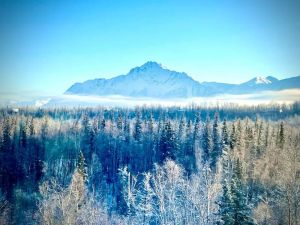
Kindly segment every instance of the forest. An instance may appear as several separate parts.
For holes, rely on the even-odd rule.
[[[181,107],[143,106],[133,108],[103,107],[83,108],[0,108],[0,224],[93,225],[100,224],[165,225],[169,224],[230,225],[300,225],[300,102],[289,105],[277,104],[250,106],[240,106],[232,104],[209,106],[209,105]]]

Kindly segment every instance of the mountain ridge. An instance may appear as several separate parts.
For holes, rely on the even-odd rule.
[[[96,95],[100,96],[117,95],[132,97],[172,98],[179,98],[200,97],[211,96],[221,94],[246,94],[255,93],[263,91],[276,90],[280,90],[296,88],[300,88],[300,76],[293,77],[280,80],[272,76],[264,77],[259,76],[240,84],[236,84],[213,82],[200,82],[195,80],[185,72],[179,72],[167,69],[157,62],[149,61],[141,66],[132,68],[127,74],[107,79],[102,78],[98,78],[80,83],[75,83],[63,94],[88,95]]]

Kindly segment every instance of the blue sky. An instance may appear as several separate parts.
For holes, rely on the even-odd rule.
[[[156,61],[171,69],[186,72],[198,81],[212,81],[238,83],[248,80],[255,76],[266,76],[270,75],[282,78],[300,75],[300,1],[266,1],[262,0],[242,1],[159,0],[107,0],[103,1],[55,0],[0,0],[0,93],[27,93],[62,94],[72,83],[100,77],[107,78],[126,73],[133,67],[141,65],[147,61]]]

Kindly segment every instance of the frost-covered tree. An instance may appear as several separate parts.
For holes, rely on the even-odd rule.
[[[212,147],[210,155],[210,165],[213,171],[215,171],[217,162],[221,154],[221,142],[220,138],[219,129],[218,118],[219,118],[217,113],[216,112],[213,124],[212,135]]]
[[[227,125],[227,121],[224,119],[222,126],[221,137],[221,148],[222,154],[221,156],[223,180],[228,180],[231,178],[232,170],[232,164],[230,144],[228,129]]]
[[[222,196],[219,201],[218,203],[219,205],[219,213],[220,219],[218,222],[219,224],[226,225],[232,225],[234,224],[233,211],[233,201],[231,193],[230,187],[227,182],[228,181],[224,181],[222,187],[222,192],[223,190]]]
[[[175,158],[175,154],[177,150],[178,146],[177,139],[175,133],[175,132],[172,127],[170,120],[169,120],[165,122],[162,132],[159,145],[159,160],[160,162],[164,162],[167,158],[174,160]]]
[[[281,122],[279,127],[278,136],[278,144],[279,148],[283,148],[285,140],[284,127],[284,126],[283,122]]]
[[[86,165],[84,156],[82,152],[83,151],[80,151],[78,160],[77,169],[78,173],[82,176],[84,181],[86,181],[87,177]]]
[[[149,106],[133,109],[97,107],[93,108],[43,108],[39,109],[21,108],[17,114],[8,108],[0,108],[0,187],[5,200],[9,206],[5,211],[8,224],[31,224],[38,219],[36,201],[50,208],[43,212],[51,212],[57,218],[63,218],[59,199],[70,209],[64,208],[79,224],[89,223],[88,219],[97,217],[99,211],[105,220],[98,222],[113,224],[122,222],[128,224],[215,224],[234,220],[234,214],[247,224],[252,217],[256,224],[298,224],[300,220],[299,170],[300,160],[299,148],[300,144],[299,126],[299,105],[282,106],[283,113],[278,113],[279,106],[271,105],[253,107],[243,106],[191,106],[185,107],[171,107]],[[79,174],[84,179],[84,199],[76,210],[71,209],[78,203],[71,202],[77,198],[67,199],[73,187],[81,187]],[[131,197],[127,199],[120,170],[125,167],[130,174]],[[38,188],[42,182],[48,185],[47,194],[40,195]],[[209,122],[217,110],[221,121],[226,118],[222,125],[215,121]],[[220,155],[216,157],[214,149],[216,140],[219,140]],[[139,142],[135,137],[137,124],[141,129]],[[237,167],[234,162],[240,160],[240,172],[234,171]],[[204,115],[198,112],[207,112],[207,121],[202,123]],[[122,217],[121,221],[116,219],[116,214]],[[131,199],[130,208],[125,202]],[[212,159],[216,159],[215,167],[212,163]],[[122,129],[120,124],[122,114]]]
[[[212,144],[213,146],[211,132],[210,121],[209,116],[206,120],[203,130],[201,139],[202,153],[202,157],[203,163],[206,163],[210,158],[210,154],[212,151]]]
[[[230,183],[230,187],[232,206],[230,210],[232,212],[232,216],[233,224],[236,225],[252,225],[254,224],[253,219],[251,213],[251,209],[248,203],[244,185],[243,185],[241,172],[242,168],[238,159],[235,164],[234,171],[232,179]]]
[[[133,135],[134,139],[139,143],[141,142],[142,136],[142,128],[141,113],[142,112],[138,111],[136,113],[136,118],[134,126],[134,130]]]

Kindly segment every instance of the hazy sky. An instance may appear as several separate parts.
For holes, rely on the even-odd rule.
[[[57,0],[0,0],[0,94],[30,92],[52,94],[61,94],[73,83],[95,78],[107,78],[126,73],[133,67],[138,66],[149,60],[156,61],[171,69],[186,72],[198,81],[213,81],[239,83],[250,79],[255,76],[266,76],[271,75],[281,78],[300,75],[300,1],[253,0],[239,1],[162,0],[105,0],[101,1]]]

